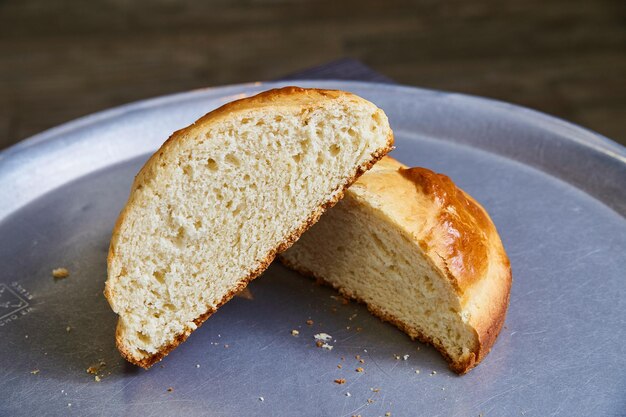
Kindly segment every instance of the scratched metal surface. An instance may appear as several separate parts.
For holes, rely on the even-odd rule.
[[[420,165],[444,172],[485,205],[498,227],[513,264],[514,282],[506,326],[492,352],[480,366],[464,377],[454,376],[434,349],[412,341],[394,328],[371,317],[363,306],[335,301],[332,292],[275,264],[249,287],[253,298],[238,297],[226,305],[159,365],[147,372],[126,364],[117,354],[113,339],[116,319],[102,296],[107,248],[113,223],[126,198],[131,180],[149,154],[172,132],[225,101],[279,84],[236,86],[198,91],[140,103],[92,116],[46,132],[0,154],[0,416],[66,415],[341,416],[360,415],[429,416],[507,415],[548,416],[626,415],[626,273],[624,269],[626,258],[626,166],[623,147],[602,145],[606,139],[561,121],[518,107],[469,97],[402,87],[360,83],[315,81],[296,84],[347,89],[371,99],[387,111],[397,136],[396,158],[410,165]],[[330,333],[334,350],[315,348],[314,333]],[[54,281],[50,271],[59,265],[70,269],[70,278]],[[101,360],[105,363],[98,383],[85,369]],[[343,386],[332,382],[345,377]]]

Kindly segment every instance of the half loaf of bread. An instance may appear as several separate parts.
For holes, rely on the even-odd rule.
[[[508,304],[511,281],[510,265],[496,229],[486,211],[471,197],[460,189],[447,177],[423,168],[409,168],[386,156],[347,190],[343,199],[323,216],[296,244],[279,256],[282,262],[293,269],[332,285],[345,295],[365,303],[375,315],[394,324],[410,336],[434,345],[447,359],[452,370],[463,374],[480,362],[490,350],[503,324]]]
[[[112,308],[119,316],[116,338],[118,348],[127,361],[148,368],[182,342],[219,307],[265,270],[276,255],[287,248],[331,206],[342,196],[345,188],[391,149],[393,138],[385,113],[370,102],[345,92],[287,87],[230,103],[206,115],[190,126],[174,133],[148,161],[136,177],[128,201],[115,226],[110,246],[105,294]]]

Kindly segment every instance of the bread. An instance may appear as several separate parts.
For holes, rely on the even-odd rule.
[[[393,138],[385,113],[371,103],[347,92],[289,87],[270,91],[228,104],[206,115],[190,126],[174,133],[148,161],[136,177],[128,201],[115,226],[110,246],[105,294],[112,308],[119,316],[116,338],[118,348],[127,361],[148,368],[182,342],[217,309],[264,271],[277,254],[287,248],[332,205],[341,197],[345,188],[392,148]]]
[[[497,231],[487,213],[475,200],[460,189],[447,177],[422,168],[409,168],[386,156],[347,190],[343,199],[323,216],[296,244],[279,257],[286,266],[331,285],[347,296],[365,303],[373,314],[396,325],[411,337],[432,344],[444,355],[455,372],[464,373],[479,363],[490,350],[503,324],[508,304],[511,281],[510,265]]]

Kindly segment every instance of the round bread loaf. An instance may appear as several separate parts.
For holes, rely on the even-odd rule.
[[[293,269],[333,286],[345,295],[365,303],[375,315],[394,324],[412,337],[434,345],[446,358],[454,372],[464,373],[479,363],[490,350],[505,320],[512,278],[509,261],[495,227],[485,210],[471,197],[460,189],[447,177],[423,168],[409,168],[389,157],[385,157],[351,186],[341,201],[327,213],[292,247],[279,256],[282,262]]]
[[[332,205],[341,197],[345,188],[391,149],[393,136],[385,114],[372,103],[346,92],[287,87],[230,103],[206,115],[190,126],[174,133],[146,163],[135,179],[128,202],[119,216],[110,244],[105,294],[112,308],[119,316],[116,337],[118,349],[128,361],[148,368],[182,342],[218,308],[265,270],[277,253],[287,248]]]

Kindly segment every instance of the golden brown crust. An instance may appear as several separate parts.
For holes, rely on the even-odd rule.
[[[397,170],[401,175],[414,183],[425,194],[431,196],[434,202],[439,208],[438,218],[421,243],[427,246],[426,250],[432,249],[440,256],[445,263],[446,268],[452,276],[452,281],[456,288],[468,286],[484,275],[488,264],[488,241],[494,228],[482,207],[454,184],[450,178],[424,168],[415,167]]]
[[[412,337],[433,345],[446,357],[452,370],[458,373],[465,373],[479,363],[489,352],[502,328],[506,316],[512,279],[510,264],[496,229],[486,211],[470,196],[461,190],[447,177],[423,168],[408,168],[387,155],[370,172],[359,179],[347,192],[350,196],[379,207],[393,224],[411,240],[415,241],[424,252],[429,262],[440,271],[441,276],[450,282],[469,317],[469,323],[475,332],[476,344],[463,362],[454,362],[440,344],[394,317],[373,306],[367,306],[378,317],[392,323]],[[291,268],[322,281],[322,277],[291,263],[284,257],[280,257],[281,261]],[[353,294],[345,294],[358,300]]]
[[[485,315],[478,320],[474,320],[479,342],[478,350],[473,362],[467,364],[463,374],[481,362],[490,351],[503,327],[510,299],[510,291],[512,283],[512,276],[510,266],[507,260],[507,267],[501,280],[501,287],[496,290],[491,298],[491,302],[489,315]]]
[[[267,269],[278,253],[284,251],[296,242],[303,232],[316,223],[321,215],[343,197],[344,191],[366,171],[393,149],[394,136],[390,133],[385,147],[372,154],[368,162],[358,167],[353,177],[346,180],[344,184],[337,188],[342,191],[334,193],[334,197],[320,206],[311,216],[280,244],[268,253],[264,260],[260,263],[258,267],[247,276],[241,279],[222,299],[215,308],[209,310],[195,319],[194,322],[198,328],[220,307],[231,299],[251,282]],[[170,352],[187,339],[193,330],[188,330],[176,336],[172,342],[162,348],[157,352],[141,359],[134,357],[124,344],[120,333],[119,320],[116,332],[116,344],[121,354],[127,361],[147,369],[165,357]],[[115,254],[114,249],[114,241],[119,233],[119,229],[125,215],[126,207],[120,215],[114,228],[113,235],[108,257],[109,268]],[[105,297],[110,301],[114,295],[107,281],[105,288]],[[261,98],[270,99],[276,94],[274,89],[260,94]],[[340,92],[317,90],[323,94],[338,94]],[[289,93],[303,90],[295,87],[289,87]],[[223,107],[231,108],[238,102],[234,102]],[[133,188],[141,184],[136,179]],[[206,121],[209,114],[201,119]],[[156,152],[151,159],[160,153]],[[174,139],[173,134],[168,141]],[[222,111],[222,107],[217,111]]]

